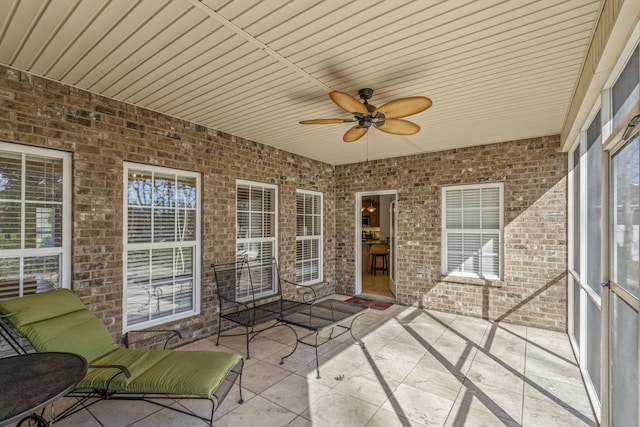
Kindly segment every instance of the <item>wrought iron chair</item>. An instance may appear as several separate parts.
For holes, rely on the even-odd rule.
[[[305,305],[312,304],[316,298],[316,292],[312,287],[306,286],[302,287],[295,283],[281,278],[275,259],[264,262],[250,262],[244,258],[236,262],[211,265],[214,270],[216,283],[216,292],[219,304],[219,312],[218,333],[216,342],[218,346],[220,337],[239,336],[246,335],[246,345],[247,359],[251,359],[249,345],[252,339],[262,332],[277,326],[287,326],[276,321],[276,317],[286,311]],[[282,288],[285,283],[294,286],[302,290],[298,300],[285,299],[282,294]],[[222,328],[224,323],[239,326],[245,330],[240,333],[222,333]]]

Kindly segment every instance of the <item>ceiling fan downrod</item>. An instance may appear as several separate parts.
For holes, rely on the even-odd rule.
[[[358,91],[358,93],[368,111],[370,115],[376,110],[376,107],[368,103],[368,99],[372,98],[373,93],[373,89],[369,88],[363,88]]]

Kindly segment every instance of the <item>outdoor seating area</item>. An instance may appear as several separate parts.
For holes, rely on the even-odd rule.
[[[219,426],[640,427],[640,0],[423,1],[389,0],[377,2],[228,0],[95,1],[3,0],[0,29],[0,426]]]
[[[319,348],[322,377],[317,380],[313,348],[300,347],[282,366],[279,360],[295,346],[295,338],[289,329],[280,327],[265,331],[252,341],[252,358],[246,361],[242,382],[244,403],[239,405],[238,387],[234,387],[215,414],[214,425],[221,427],[266,425],[275,426],[459,426],[463,425],[484,426],[597,426],[566,334],[550,331],[394,304],[384,310],[368,309],[353,325],[355,335],[366,344],[362,348],[347,334]],[[143,425],[181,426],[206,424],[196,419],[143,402],[103,401],[56,424],[60,426]],[[184,345],[180,351],[228,351],[245,353],[244,337],[227,338],[217,347],[213,336]],[[197,402],[176,400],[173,405],[207,413],[207,407]],[[64,398],[55,403],[56,412],[61,411],[72,399]],[[332,294],[331,298],[347,300],[347,296]]]
[[[161,408],[167,408],[192,416],[197,416],[207,423],[211,424],[215,410],[226,397],[234,383],[238,381],[238,401],[242,402],[241,380],[244,361],[237,352],[214,352],[208,351],[188,352],[166,349],[168,342],[181,333],[174,331],[145,331],[145,333],[169,333],[164,350],[146,350],[130,348],[120,348],[101,321],[87,308],[72,291],[61,289],[0,302],[0,315],[2,319],[0,335],[18,354],[29,354],[31,349],[22,343],[26,339],[33,350],[41,354],[53,353],[72,354],[83,359],[84,368],[74,383],[64,385],[74,403],[55,416],[56,420],[81,412],[103,400],[148,401]],[[175,399],[186,400],[205,400],[209,410],[203,415],[196,415],[187,408],[171,406]],[[55,390],[60,379],[49,379],[48,389]],[[44,382],[47,378],[47,371],[38,373]],[[32,370],[38,370],[34,361],[28,368]],[[129,346],[130,340],[127,334],[125,341]]]
[[[280,324],[278,317],[287,311],[307,306],[315,301],[316,297],[315,292],[312,287],[306,286],[301,289],[298,300],[290,300],[282,297],[282,287],[287,283],[297,287],[297,284],[281,278],[277,264],[274,259],[252,265],[244,259],[237,262],[213,265],[216,282],[215,287],[219,306],[218,315],[218,330],[216,345],[220,343],[220,337],[244,336],[246,340],[246,358],[250,360],[250,342],[259,334],[271,328]],[[266,282],[270,284],[272,280],[276,282],[276,294],[269,292],[266,297],[262,284]],[[223,327],[227,328],[229,324],[240,327],[241,331],[223,332]]]

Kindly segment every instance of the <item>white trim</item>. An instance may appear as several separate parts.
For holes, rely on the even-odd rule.
[[[236,187],[237,189],[238,184],[254,186],[256,186],[275,189],[277,192],[278,188],[278,185],[264,182],[247,180],[238,178],[237,180],[236,178]]]
[[[398,190],[376,190],[370,191],[356,192],[355,195],[354,218],[355,230],[354,239],[355,257],[354,262],[356,269],[355,296],[362,293],[362,212],[361,210],[363,197],[378,195],[391,195],[395,196],[397,202],[398,197]],[[397,209],[396,216],[399,212],[399,206],[397,203],[396,208]],[[397,242],[396,240],[394,249],[397,253]]]
[[[637,40],[640,29],[639,17],[640,5],[637,1],[627,0],[622,4],[614,26],[606,39],[604,49],[594,72],[593,77],[589,83],[585,93],[580,107],[571,122],[567,116],[563,125],[563,133],[565,137],[562,144],[562,151],[568,151],[568,144],[572,144],[585,120],[587,109],[593,104],[595,100],[602,92],[603,88],[609,87],[606,83],[612,74],[616,74],[616,64],[630,39]],[[604,134],[602,138],[606,141]]]
[[[255,181],[240,179],[236,179],[235,188],[235,213],[236,217],[235,222],[235,243],[236,247],[234,250],[237,258],[237,250],[238,244],[253,243],[272,243],[272,258],[278,263],[279,239],[279,190],[278,185]],[[273,211],[266,211],[262,210],[261,212],[266,212],[273,213],[274,217],[274,228],[272,237],[244,238],[238,238],[238,186],[248,186],[249,189],[254,188],[266,189],[274,191],[273,200]],[[255,298],[278,294],[277,282],[273,281],[271,285],[271,289],[267,291],[256,291]],[[264,262],[271,260],[261,260]],[[251,210],[243,212],[251,212]]]
[[[456,185],[443,185],[441,189],[441,270],[442,276],[455,277],[468,277],[485,279],[490,280],[502,280],[504,272],[504,182],[494,182],[492,183]],[[499,222],[498,229],[452,229],[450,230],[446,228],[446,195],[448,191],[463,190],[483,189],[486,188],[498,188],[499,194],[499,204],[498,209],[499,213]],[[498,276],[490,275],[482,275],[465,272],[448,272],[447,267],[448,255],[447,250],[448,232],[471,233],[481,233],[490,232],[498,232],[499,245],[498,252]]]
[[[603,318],[606,322],[606,337],[603,341],[603,346],[606,346],[607,359],[603,363],[606,375],[605,383],[608,387],[603,397],[602,410],[602,426],[608,426],[612,425],[613,392],[612,388],[612,367],[611,358],[612,338],[614,334],[611,310],[614,300],[613,295],[637,313],[640,312],[640,299],[630,294],[627,290],[616,283],[611,276],[612,271],[616,263],[613,259],[615,252],[611,249],[615,242],[615,237],[612,231],[614,223],[612,206],[615,202],[614,189],[612,176],[615,172],[612,167],[613,158],[629,143],[634,140],[634,137],[625,142],[621,140],[608,153],[607,170],[608,190],[606,194],[607,202],[606,209],[608,220],[606,224],[607,228],[607,244],[608,256],[606,261],[608,265],[605,277],[609,284],[609,288],[605,291],[604,298],[606,302]],[[640,316],[636,332],[640,342]],[[640,407],[640,383],[636,390],[638,397],[638,404]],[[640,358],[636,357],[636,366],[640,371]],[[637,422],[640,426],[640,412]]]
[[[24,257],[39,255],[37,256],[60,255],[59,283],[62,288],[71,289],[72,239],[72,219],[73,215],[72,196],[73,183],[72,178],[72,153],[65,151],[28,146],[6,141],[0,141],[0,151],[11,152],[21,155],[22,171],[21,195],[20,199],[21,207],[21,231],[25,226],[25,215],[24,208],[28,202],[25,200],[24,165],[25,156],[30,155],[51,159],[62,159],[62,174],[63,180],[62,201],[50,203],[62,206],[62,241],[61,246],[54,248],[24,248],[25,233],[21,233],[21,248],[17,249],[0,250],[0,258],[20,258],[20,277],[23,273]]]
[[[600,343],[593,343],[588,339],[591,335],[588,329],[588,309],[590,300],[600,311],[600,318],[602,318],[602,297],[587,283],[588,239],[587,205],[588,197],[587,189],[588,179],[592,171],[588,170],[588,130],[596,118],[598,111],[601,113],[599,126],[601,142],[604,125],[602,111],[596,103],[592,109],[587,121],[583,124],[577,141],[570,149],[568,159],[569,176],[568,183],[569,212],[568,221],[568,236],[569,272],[572,278],[569,297],[570,302],[568,316],[569,335],[573,349],[580,368],[587,392],[592,402],[596,417],[600,420],[601,404],[590,373],[587,369],[588,355],[587,350],[589,346],[596,345],[600,347]],[[579,223],[579,247],[574,249],[574,224],[577,212]],[[575,206],[574,201],[576,195],[574,191],[576,178],[579,185],[579,206]],[[574,323],[576,304],[579,311],[579,325]],[[576,177],[574,167],[576,154],[580,173]],[[573,286],[577,286],[578,294],[578,301],[574,301]],[[574,255],[577,248],[578,252],[578,266],[573,265]],[[579,327],[579,336],[574,337],[575,327]],[[602,363],[603,352],[600,351],[600,362]],[[601,384],[603,380],[602,372],[599,372]],[[601,327],[600,332],[601,336],[606,333]],[[603,96],[600,100],[608,100],[607,96]],[[579,274],[576,268],[579,267]]]
[[[323,270],[324,258],[324,196],[322,192],[300,189],[296,189],[296,242],[306,240],[318,241],[318,277],[319,278],[304,282],[296,282],[300,285],[311,285],[323,282],[324,278]],[[315,235],[297,236],[297,217],[298,213],[297,208],[297,198],[298,194],[319,197],[320,209],[319,219],[320,221],[320,235]],[[298,261],[297,256],[297,249],[296,252],[296,277],[297,275],[297,265]]]
[[[614,130],[612,106],[612,89],[640,42],[640,23],[639,19],[640,3],[626,0],[622,6],[614,28],[610,34],[604,51],[579,112],[567,133],[568,137],[563,147],[568,153],[568,233],[569,289],[568,319],[569,335],[596,417],[603,426],[610,426],[611,418],[610,348],[609,339],[611,335],[610,310],[611,294],[614,293],[637,310],[640,306],[640,302],[626,293],[614,283],[610,283],[610,288],[603,288],[600,297],[586,282],[586,264],[589,260],[586,247],[587,229],[586,216],[587,186],[586,177],[593,173],[587,169],[585,132],[591,124],[597,111],[601,110],[602,165],[600,189],[602,196],[601,222],[602,226],[601,261],[601,281],[610,282],[610,261],[611,252],[610,213],[612,196],[610,163],[612,157],[625,143],[622,138],[625,128],[621,123]],[[601,388],[599,401],[586,365],[586,349],[589,338],[586,321],[586,312],[589,299],[601,310],[600,330],[602,339],[600,343],[601,369],[600,374]],[[579,247],[575,248],[574,223],[577,217],[581,222]],[[580,206],[575,206],[574,182],[576,178],[580,180]],[[574,152],[577,147],[580,167],[580,177],[573,172]],[[576,313],[574,303],[579,303],[580,325],[575,325],[573,320]],[[580,251],[580,266],[574,266],[573,260],[576,250]],[[578,286],[579,302],[573,299],[573,286]],[[574,330],[580,328],[580,336],[574,337]],[[639,108],[636,104],[632,109],[630,115]],[[580,267],[580,275],[575,271]]]
[[[606,81],[602,92],[603,96],[602,108],[603,112],[602,120],[603,122],[602,136],[603,144],[608,151],[623,144],[622,136],[626,128],[624,119],[619,125],[618,123],[617,132],[613,122],[613,103],[612,88],[618,80],[631,57],[635,53],[636,49],[640,49],[640,22],[634,28],[633,34],[628,40],[623,49],[609,77]]]
[[[123,333],[135,329],[142,329],[163,324],[197,315],[201,312],[201,214],[201,176],[200,172],[195,172],[125,161],[123,167],[123,243],[122,260],[123,290],[122,307],[123,319],[122,323]],[[130,170],[140,170],[146,172],[165,174],[181,177],[194,178],[196,182],[196,201],[194,210],[196,214],[195,223],[195,240],[186,240],[177,245],[177,241],[166,242],[128,243],[128,176]],[[127,278],[128,266],[128,260],[127,256],[130,251],[160,249],[171,249],[180,247],[193,250],[192,267],[193,271],[192,310],[186,311],[149,320],[131,325],[127,321],[128,317],[127,304],[128,282]]]
[[[617,81],[634,51],[640,41],[640,20],[638,20],[634,26],[618,56],[614,66],[610,70],[609,76],[605,81],[604,88],[610,89],[615,83]]]
[[[578,156],[580,156],[582,131],[569,150],[568,155],[568,174],[567,178],[568,184],[567,198],[568,222],[567,220],[568,228],[567,232],[568,242],[568,270],[577,277],[579,276],[574,266],[575,250],[572,244],[575,238],[574,234],[573,219],[575,215],[576,207],[574,204],[575,198],[574,190],[575,170],[574,166],[575,162],[575,154],[577,148]]]

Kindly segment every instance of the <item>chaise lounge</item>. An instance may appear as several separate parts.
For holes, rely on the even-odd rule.
[[[240,403],[242,403],[241,376],[244,362],[241,356],[235,353],[206,351],[144,350],[119,347],[105,326],[80,300],[72,291],[61,289],[0,302],[0,333],[17,352],[27,352],[21,342],[21,336],[38,352],[67,352],[82,355],[88,362],[89,368],[85,376],[69,395],[79,399],[76,403],[57,416],[56,420],[69,416],[103,399],[141,400],[199,418],[212,425],[215,410],[227,395],[237,379],[240,390]],[[211,413],[206,417],[171,405],[176,399],[205,399],[211,402]],[[162,399],[169,399],[170,403],[163,404]],[[175,332],[169,340],[180,333]]]

